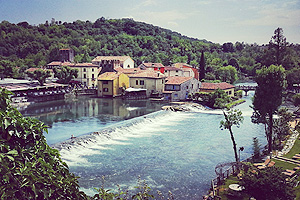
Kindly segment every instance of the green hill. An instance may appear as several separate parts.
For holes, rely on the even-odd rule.
[[[262,66],[272,64],[272,59],[266,59],[268,46],[260,46],[256,44],[246,44],[242,42],[218,44],[185,36],[173,31],[149,24],[135,21],[131,19],[106,19],[102,17],[93,22],[89,21],[82,21],[78,20],[70,23],[52,20],[38,25],[31,25],[26,22],[22,22],[15,24],[5,21],[0,22],[0,74],[3,73],[7,76],[18,76],[14,72],[14,67],[20,67],[21,71],[27,68],[44,66],[48,63],[55,60],[59,60],[59,48],[71,48],[75,50],[75,62],[89,62],[95,57],[99,55],[127,55],[133,58],[137,67],[143,61],[163,63],[165,65],[180,62],[186,63],[198,67],[202,51],[205,51],[206,69],[209,79],[213,79],[217,77],[216,70],[221,67],[231,65],[243,74],[254,75],[256,70]],[[285,64],[285,69],[291,69],[299,66],[299,62],[300,49],[298,44],[289,46],[291,58]]]

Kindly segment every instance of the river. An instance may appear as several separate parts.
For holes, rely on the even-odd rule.
[[[69,139],[72,134],[76,136],[87,135],[95,131],[103,132],[87,142],[73,145],[72,148],[64,148],[60,150],[61,156],[68,164],[71,172],[80,177],[79,183],[83,191],[91,195],[95,193],[93,188],[102,186],[102,175],[106,178],[105,188],[117,189],[117,183],[123,189],[133,190],[136,185],[139,176],[148,183],[154,193],[159,190],[167,196],[168,191],[172,191],[175,199],[201,199],[209,188],[211,179],[215,177],[215,166],[219,163],[230,162],[234,161],[234,156],[231,139],[228,131],[219,129],[219,125],[224,116],[217,112],[203,113],[195,109],[191,112],[181,112],[161,111],[161,104],[153,103],[149,101],[129,101],[125,102],[118,100],[90,98],[83,97],[78,100],[70,102],[63,101],[56,101],[51,103],[35,104],[23,111],[25,115],[34,116],[50,126],[49,132],[46,136],[49,145]],[[241,153],[241,160],[252,155],[252,138],[257,137],[262,145],[266,144],[263,126],[252,124],[250,117],[253,111],[249,107],[254,92],[249,92],[249,96],[243,97],[246,102],[236,107],[243,111],[244,121],[240,128],[233,128],[237,146],[246,148]]]

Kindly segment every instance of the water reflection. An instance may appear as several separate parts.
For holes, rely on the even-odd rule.
[[[36,103],[28,106],[25,110],[20,112],[25,116],[30,116],[38,119],[42,121],[46,124],[51,128],[55,122],[60,122],[72,121],[74,122],[83,118],[95,118],[104,123],[112,121],[119,121],[128,119],[144,115],[161,109],[161,104],[147,100],[129,100],[115,99],[93,98],[86,96],[81,96],[76,99],[71,101],[63,100],[49,101],[51,102]]]

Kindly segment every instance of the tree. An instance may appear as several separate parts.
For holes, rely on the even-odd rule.
[[[235,157],[236,162],[239,162],[239,158],[237,152],[236,144],[234,136],[232,131],[232,127],[234,126],[239,127],[240,125],[241,122],[242,124],[244,117],[243,119],[242,112],[238,109],[236,109],[234,110],[231,109],[226,111],[223,110],[223,113],[225,118],[224,122],[223,119],[220,123],[220,127],[223,131],[223,129],[228,129],[230,134],[233,145],[233,146]]]
[[[245,187],[245,192],[252,196],[258,200],[278,200],[283,199],[288,200],[292,200],[296,197],[294,196],[293,191],[292,183],[286,179],[288,177],[282,173],[282,169],[275,166],[269,167],[260,170],[248,168],[248,169],[242,177],[240,184]]]
[[[66,84],[70,82],[73,79],[78,77],[78,70],[76,69],[72,69],[71,67],[67,66],[62,66],[61,69],[55,68],[54,69],[54,76],[59,79],[59,82],[62,83]]]
[[[253,156],[254,162],[259,161],[261,159],[260,146],[259,142],[257,137],[253,137]]]
[[[289,122],[292,121],[293,121],[293,116],[291,112],[288,112],[287,108],[280,108],[278,111],[278,118],[274,119],[273,126],[273,140],[272,144],[274,149],[282,150],[283,146],[282,142],[289,133],[290,127]]]
[[[27,71],[27,75],[34,80],[37,80],[41,86],[45,84],[43,83],[45,83],[47,78],[51,77],[50,71],[49,70],[37,69],[33,72]]]
[[[205,79],[205,71],[206,73],[205,66],[205,60],[204,53],[202,50],[199,66],[199,80],[202,81],[200,80]]]
[[[238,110],[240,109],[236,109],[234,110],[231,109],[226,111],[223,110],[223,113],[225,118],[224,122],[223,119],[220,123],[220,126],[221,130],[226,129],[229,131],[233,147],[234,155],[236,163],[237,162],[239,162],[239,158],[237,153],[236,144],[232,130],[232,127],[235,126],[239,128],[241,122],[242,123],[244,119],[244,118],[242,115],[242,111]]]
[[[269,43],[269,48],[272,52],[276,53],[274,54],[276,63],[272,63],[277,65],[281,65],[283,60],[286,53],[286,50],[288,43],[286,40],[285,36],[283,34],[283,29],[278,27],[274,32],[274,34],[271,39]]]
[[[299,84],[300,82],[300,69],[298,68],[294,68],[286,72],[286,76],[288,88],[292,89],[294,84]]]
[[[254,111],[252,117],[252,123],[261,123],[265,124],[265,133],[267,138],[268,144],[268,151],[272,153],[272,147],[273,125],[273,114],[275,114],[279,107],[282,103],[283,91],[285,87],[285,71],[283,67],[279,66],[272,65],[269,67],[264,67],[260,70],[257,70],[257,75],[255,79],[257,86],[253,100],[253,107],[252,107]]]
[[[0,180],[0,195],[2,200],[17,199],[22,199],[26,200],[33,199],[88,199],[84,193],[79,191],[78,181],[74,174],[70,173],[67,164],[61,160],[58,150],[53,149],[48,145],[42,132],[47,132],[47,127],[41,122],[36,119],[28,117],[23,117],[19,111],[11,106],[9,97],[12,93],[4,89],[0,89],[0,163],[1,161],[0,170],[1,177]]]
[[[236,68],[230,65],[229,65],[225,67],[221,67],[216,70],[216,78],[224,82],[227,82],[232,84],[233,83],[237,80],[238,76],[237,78],[237,72]]]

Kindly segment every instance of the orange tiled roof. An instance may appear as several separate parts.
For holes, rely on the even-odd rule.
[[[51,66],[73,66],[76,64],[68,62],[52,61],[54,62],[52,62],[46,65]]]
[[[98,80],[113,80],[119,77],[121,73],[111,72],[106,72],[104,73],[100,75],[99,74]]]
[[[94,61],[109,60],[119,60],[124,62],[125,60],[130,59],[131,59],[130,56],[98,56],[92,60]]]
[[[182,77],[177,76],[173,77],[167,77],[167,82],[164,84],[175,85],[179,85],[187,81],[192,79],[194,77]]]
[[[170,71],[177,71],[175,70],[179,71],[182,71],[182,69],[170,66],[166,66],[165,69],[166,72],[167,70]]]
[[[131,74],[136,73],[141,71],[141,69],[139,68],[129,68],[125,69],[121,67],[117,67],[113,68],[118,72],[121,72],[125,74]]]
[[[73,66],[76,67],[98,67],[98,65],[95,65],[91,63],[77,63]]]
[[[228,89],[234,88],[236,87],[230,84],[225,82],[219,83],[210,83],[205,82],[201,83],[200,89],[213,90],[219,89],[218,88],[223,90]]]
[[[163,74],[159,72],[150,70],[142,70],[138,72],[133,74],[128,74],[129,77],[144,78],[155,78],[158,79],[167,77]]]
[[[141,64],[144,65],[146,67],[158,67],[159,68],[164,67],[164,65],[160,63],[145,63]]]

